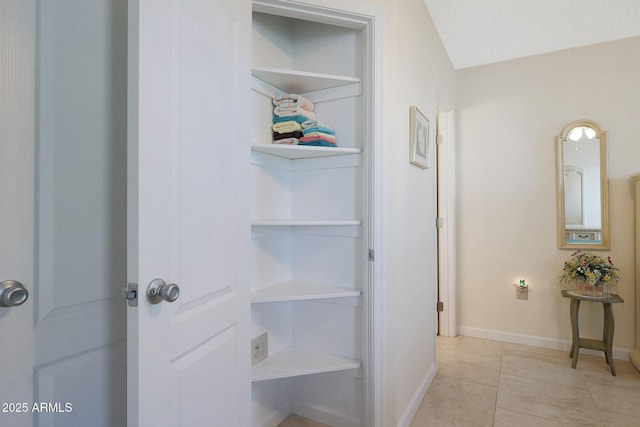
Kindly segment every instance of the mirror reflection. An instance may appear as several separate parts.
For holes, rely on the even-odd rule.
[[[557,138],[558,174],[558,242],[560,248],[570,248],[609,249],[607,191],[606,154],[606,134],[594,121],[582,120],[569,124]]]

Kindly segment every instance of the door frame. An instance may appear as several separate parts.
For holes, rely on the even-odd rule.
[[[449,107],[439,96],[437,102],[438,142],[437,169],[438,177],[437,182],[438,218],[442,220],[442,226],[438,228],[438,287],[439,301],[445,305],[443,311],[438,313],[439,335],[450,337],[457,337],[456,282],[456,208],[455,199],[456,195],[455,154],[455,116],[454,109]]]
[[[383,99],[383,74],[384,64],[383,57],[384,9],[380,6],[349,0],[315,0],[305,1],[283,0],[253,0],[253,10],[288,17],[307,20],[349,28],[362,30],[365,37],[365,61],[364,80],[367,88],[362,88],[368,98],[365,108],[365,123],[369,124],[365,132],[365,140],[370,142],[369,149],[363,150],[362,158],[363,164],[368,164],[367,175],[368,186],[364,196],[368,211],[368,215],[364,222],[363,238],[375,255],[375,262],[368,262],[364,272],[367,284],[363,297],[365,303],[363,309],[364,325],[363,329],[364,400],[364,425],[375,427],[384,427],[386,399],[384,384],[384,372],[385,366],[384,355],[385,331],[384,308],[384,266],[383,211],[384,203],[382,190],[384,186]]]

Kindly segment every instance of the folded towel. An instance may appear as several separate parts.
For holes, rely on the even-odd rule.
[[[293,132],[281,133],[277,132],[273,132],[273,140],[277,140],[289,138],[302,138],[303,136],[302,132],[300,131],[295,131]]]
[[[313,102],[305,98],[300,95],[294,94],[284,94],[282,95],[273,97],[272,100],[274,106],[286,108],[293,108],[297,107],[302,108],[308,111],[313,111],[314,107]]]
[[[302,137],[307,138],[316,138],[325,139],[325,140],[334,142],[337,140],[336,139],[335,135],[318,132],[305,133],[301,132],[303,134]]]
[[[336,141],[334,137],[333,140],[325,138],[326,137],[303,137],[301,138],[300,139],[300,144],[304,143],[319,142],[325,142],[334,145],[336,145]]]
[[[294,145],[298,145],[300,143],[299,142],[298,138],[286,138],[284,139],[275,140],[271,143],[276,144]]]
[[[306,128],[302,130],[305,135],[308,134],[319,132],[326,134],[333,135],[335,135],[335,131],[332,129],[322,126],[315,126],[310,128]]]
[[[292,120],[288,120],[290,121],[286,121],[273,124],[272,129],[273,131],[282,133],[286,132],[290,132],[299,131],[302,129],[300,123],[297,122]]]
[[[273,113],[276,116],[281,117],[285,117],[298,115],[303,116],[307,118],[307,120],[315,120],[316,116],[313,112],[300,108],[285,108],[275,107]]]
[[[304,116],[299,115],[295,115],[293,116],[287,116],[281,117],[277,116],[273,116],[273,121],[274,123],[278,123],[290,121],[294,121],[298,123],[302,123],[308,119]]]
[[[331,127],[324,123],[320,121],[316,120],[309,120],[302,123],[302,128],[304,129],[316,127],[323,127],[329,130],[333,130]]]
[[[336,147],[336,144],[334,144],[330,142],[319,140],[315,140],[317,141],[305,142],[299,142],[298,146],[299,145],[306,146],[319,146],[332,147]]]

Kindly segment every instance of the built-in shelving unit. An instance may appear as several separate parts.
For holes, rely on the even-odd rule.
[[[252,302],[253,339],[267,332],[268,357],[252,367],[255,426],[276,425],[285,412],[294,412],[334,425],[364,425],[364,411],[363,355],[366,350],[363,329],[367,287],[368,237],[365,226],[367,218],[367,165],[363,163],[368,133],[363,123],[364,100],[363,68],[352,55],[366,46],[360,30],[299,19],[304,14],[278,16],[278,7],[269,10],[268,0],[260,0],[259,12],[254,12],[254,57],[252,85],[257,124],[252,135],[251,157],[253,182],[251,236],[253,245]],[[273,144],[271,136],[271,98],[284,93],[299,94],[314,102],[317,119],[337,130],[338,147]],[[325,402],[327,395],[335,396],[340,404]]]

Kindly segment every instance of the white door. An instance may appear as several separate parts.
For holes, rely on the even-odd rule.
[[[250,94],[251,1],[247,0],[134,0],[129,2],[128,155],[128,282],[138,283],[138,307],[128,307],[128,425],[146,427],[246,426],[250,424],[249,265],[247,257],[250,238],[250,210],[248,193],[249,143],[246,130],[248,117],[247,99]],[[178,300],[152,304],[145,295],[148,286],[156,277],[179,287]],[[172,290],[167,298],[176,297]]]
[[[123,176],[126,142],[124,109],[126,105],[126,0],[96,0],[88,3],[71,0],[3,0],[0,4],[0,178],[0,283],[10,279],[21,282],[30,294],[22,305],[0,307],[0,425],[21,427],[42,426],[115,426],[125,424],[126,354],[124,311],[119,286],[126,281],[126,186]]]
[[[0,424],[21,427],[32,426],[31,404],[33,393],[33,383],[30,379],[33,369],[34,352],[33,327],[33,236],[34,134],[34,71],[35,13],[34,4],[24,4],[1,4],[0,9],[0,98],[0,228],[0,282],[11,280],[20,281],[31,294],[24,304],[12,307],[0,307],[0,373],[3,377],[0,381]]]

